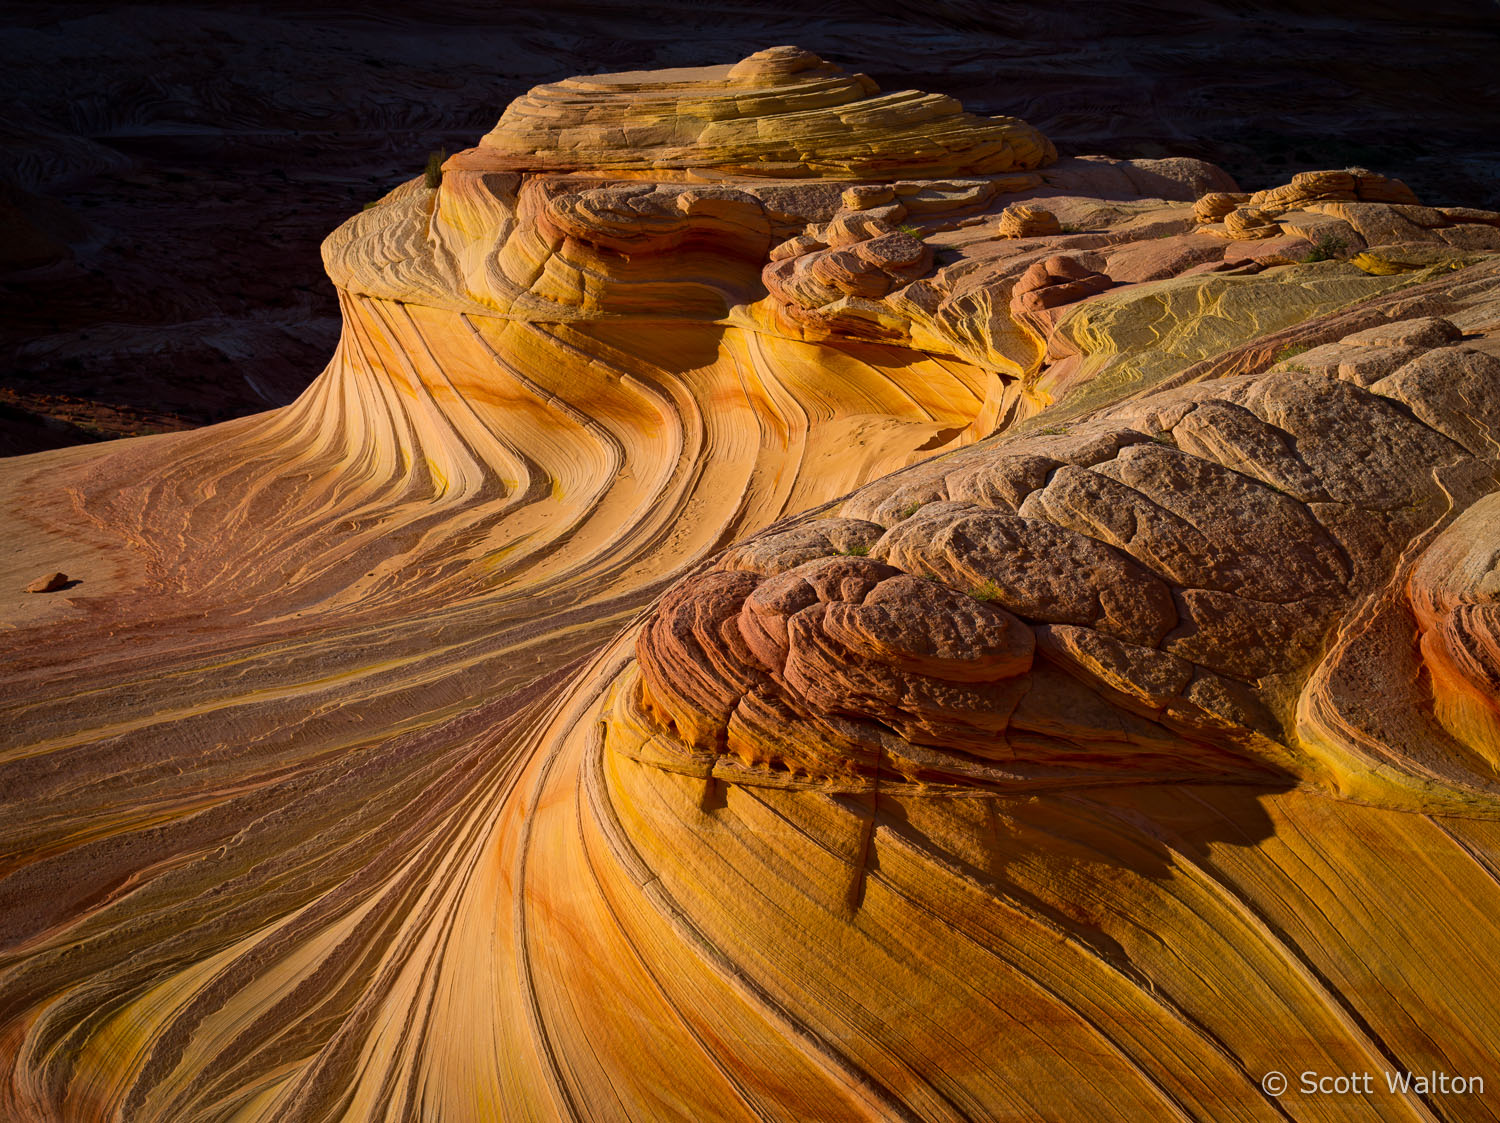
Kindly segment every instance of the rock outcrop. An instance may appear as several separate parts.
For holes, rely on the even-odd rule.
[[[674,170],[721,171],[755,175],[884,178],[993,173],[1031,169],[1057,159],[1052,143],[1018,118],[976,118],[951,97],[907,90],[884,95],[866,74],[849,74],[800,47],[783,46],[760,51],[730,66],[579,77],[535,89],[513,102],[479,147],[482,152],[525,170],[643,170],[656,175]]]
[[[912,86],[953,96],[978,115],[1017,112],[1068,151],[1144,155],[1187,153],[1222,163],[1259,188],[1296,169],[1359,162],[1402,176],[1426,202],[1498,207],[1495,133],[1470,105],[1491,74],[1488,7],[1457,0],[1412,4],[1291,0],[1201,0],[1179,15],[1108,5],[1060,9],[960,0],[903,8],[898,29],[867,8],[763,1],[753,6],[637,5],[558,0],[531,14],[462,2],[432,8],[373,0],[245,8],[195,0],[165,7],[75,6],[44,1],[25,5],[0,30],[0,100],[9,107],[0,134],[7,159],[0,175],[0,273],[8,290],[0,381],[0,455],[207,424],[286,404],[308,386],[338,338],[339,307],[317,259],[317,245],[344,217],[418,169],[429,152],[467,147],[527,88],[602,69],[646,70],[741,58],[763,46],[770,27],[898,90]],[[1328,66],[1353,43],[1378,66]]]
[[[1462,345],[1450,320],[1429,318],[1351,335],[1337,350],[1367,357],[1376,336],[1390,341],[1387,375],[1373,381],[1354,363],[1216,379],[1107,409],[1062,433],[989,441],[896,476],[816,517],[731,550],[716,567],[669,594],[638,638],[638,703],[663,729],[651,742],[651,760],[721,778],[925,792],[967,786],[1000,789],[1271,775],[1393,806],[1487,808],[1497,793],[1487,768],[1431,740],[1414,760],[1384,750],[1378,764],[1349,746],[1305,736],[1306,706],[1342,704],[1308,682],[1357,605],[1418,594],[1425,622],[1420,640],[1459,690],[1484,695],[1492,640],[1482,611],[1455,623],[1456,595],[1436,592],[1445,563],[1425,559],[1411,572],[1410,548],[1493,490],[1500,463],[1486,420],[1438,404],[1489,398],[1500,384],[1500,358]]]
[[[1500,623],[1495,600],[1500,473],[1500,278],[1499,215],[1425,207],[1373,173],[1328,171],[1255,196],[1200,160],[1056,159],[1034,128],[917,93],[890,95],[798,48],[773,48],[720,68],[586,77],[533,90],[478,144],[348,220],[323,248],[345,319],[333,361],[295,405],[210,428],[0,463],[12,577],[0,694],[0,1116],[30,1120],[750,1119],[1489,1119],[1488,1100],[1387,1088],[1338,1102],[1263,1085],[1264,1073],[1443,1072],[1493,1083],[1500,900]],[[77,596],[31,598],[18,590],[59,557],[89,577]]]

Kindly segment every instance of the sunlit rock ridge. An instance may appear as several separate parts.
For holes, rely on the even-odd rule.
[[[519,98],[479,143],[349,219],[323,247],[345,316],[338,353],[295,405],[209,428],[1,462],[9,585],[0,702],[0,1118],[28,1121],[1483,1119],[1500,1116],[1500,958],[1500,213],[1425,205],[1400,182],[1363,167],[1312,172],[1254,196],[1198,160],[1064,159],[1024,121],[969,115],[953,98],[895,91],[790,46],[717,67],[572,78]],[[1383,1072],[1480,1077],[1489,1094],[1389,1090]],[[1302,1095],[1304,1072],[1377,1074],[1367,1096]],[[19,591],[50,570],[75,582],[45,595]]]

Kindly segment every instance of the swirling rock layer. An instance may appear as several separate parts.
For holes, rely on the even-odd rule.
[[[1500,263],[1488,242],[1443,236],[1495,217],[1472,212],[1421,225],[1407,202],[1335,198],[1346,171],[1256,205],[1280,223],[1276,237],[1228,239],[1198,219],[1240,213],[1230,177],[1200,162],[1015,157],[1027,129],[918,96],[885,99],[803,51],[776,49],[707,72],[601,76],[538,89],[430,187],[414,180],[346,223],[324,245],[345,318],[334,361],[294,406],[204,430],[16,459],[1,465],[10,587],[0,708],[0,1116],[19,1121],[523,1119],[1475,1119],[1498,1115],[1488,1100],[1376,1089],[1356,1101],[1266,1092],[1263,1072],[1441,1071],[1500,1083],[1492,1055],[1499,885],[1495,590]],[[1391,239],[1332,252],[1287,225],[1347,219],[1311,207],[1391,207]],[[50,569],[78,584],[42,595],[20,591]]]

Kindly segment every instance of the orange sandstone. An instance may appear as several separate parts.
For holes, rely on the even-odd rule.
[[[1500,489],[1500,218],[1420,205],[1396,183],[1362,171],[1319,173],[1252,197],[1199,161],[1064,160],[1024,122],[969,115],[952,98],[888,93],[798,48],[773,48],[726,67],[570,79],[519,98],[480,144],[347,221],[323,247],[345,313],[338,353],[296,405],[214,427],[0,463],[14,590],[58,557],[89,578],[71,598],[13,596],[5,630],[0,749],[0,1115],[12,1120],[969,1119],[1490,1118],[1489,1102],[1377,1089],[1362,1100],[1278,1099],[1259,1082],[1265,1072],[1441,1071],[1495,1081],[1500,822],[1495,496]]]

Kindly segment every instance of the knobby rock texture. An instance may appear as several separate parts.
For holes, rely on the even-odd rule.
[[[1499,1086],[1500,786],[1500,213],[1433,205],[1376,169],[1326,169],[1253,194],[1199,159],[1065,158],[1025,120],[970,112],[952,98],[897,90],[788,45],[714,67],[598,75],[538,86],[477,143],[348,219],[323,244],[344,319],[334,359],[294,405],[213,426],[0,462],[8,597],[0,648],[0,1115],[17,1121],[484,1120],[1467,1120],[1500,1117],[1500,1099],[1374,1088],[1357,1098],[1267,1092],[1262,1073],[1445,1072]],[[56,570],[63,588],[24,591]]]

